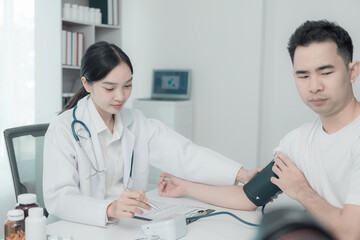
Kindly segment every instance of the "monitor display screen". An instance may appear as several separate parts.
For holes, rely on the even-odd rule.
[[[153,70],[153,75],[152,98],[157,99],[189,99],[190,95],[190,70]]]

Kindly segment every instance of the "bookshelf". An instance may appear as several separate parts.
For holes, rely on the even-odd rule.
[[[75,20],[63,18],[63,8],[65,3],[73,4],[77,4],[79,6],[89,6],[89,1],[83,0],[61,0],[61,30],[66,30],[70,32],[78,32],[83,33],[83,42],[84,52],[88,47],[94,43],[101,41],[105,41],[116,44],[121,47],[121,42],[120,19],[119,15],[120,11],[120,4],[121,0],[117,0],[117,17],[118,17],[117,21],[118,25],[98,24]],[[81,87],[80,76],[80,66],[68,65],[61,64],[62,94],[62,107],[70,97]],[[62,46],[60,51],[65,51]]]

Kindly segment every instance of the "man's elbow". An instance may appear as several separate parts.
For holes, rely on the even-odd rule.
[[[244,200],[239,202],[239,204],[234,208],[238,210],[249,211],[253,211],[257,209],[259,207],[257,206],[248,199],[244,199]]]
[[[249,202],[247,207],[248,209],[246,210],[250,211],[254,211],[259,207],[254,204],[255,203],[250,202],[250,204]]]
[[[255,205],[249,208],[248,209],[247,211],[255,211],[258,207]]]

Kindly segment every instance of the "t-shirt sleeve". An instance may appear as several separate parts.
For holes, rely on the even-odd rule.
[[[283,152],[288,156],[290,157],[291,153],[292,145],[293,147],[294,143],[297,131],[298,131],[298,129],[294,129],[294,130],[290,132],[281,140],[279,144],[273,151],[273,155],[275,155],[275,153],[279,151]]]

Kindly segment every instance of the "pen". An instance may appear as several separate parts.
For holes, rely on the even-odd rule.
[[[150,202],[146,204],[148,205],[154,209],[158,211],[159,209],[157,206]],[[126,187],[124,187],[125,192],[126,191],[131,191]]]
[[[148,205],[152,207],[154,209],[158,211],[160,209],[158,207],[153,204],[154,203],[149,202]]]

